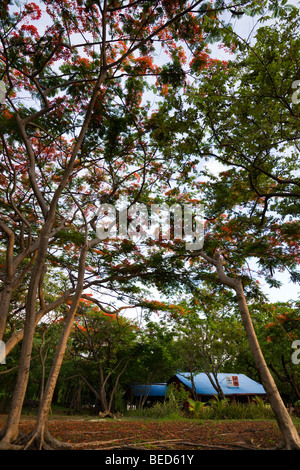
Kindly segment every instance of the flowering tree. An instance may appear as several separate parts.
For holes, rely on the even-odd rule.
[[[299,198],[298,155],[299,100],[295,99],[294,85],[299,73],[299,12],[297,8],[290,7],[276,11],[274,23],[258,28],[254,46],[222,24],[226,46],[231,53],[236,52],[234,59],[225,64],[215,63],[208,69],[203,68],[185,95],[185,100],[177,94],[168,95],[160,111],[162,117],[164,108],[175,110],[164,119],[165,141],[160,150],[174,156],[190,155],[190,168],[194,168],[196,175],[202,159],[212,158],[223,164],[226,168],[217,176],[204,171],[201,181],[196,177],[189,181],[191,193],[206,205],[205,215],[206,219],[204,248],[187,257],[190,261],[190,279],[212,281],[211,272],[217,273],[216,281],[234,292],[252,353],[284,438],[284,448],[299,448],[300,442],[298,434],[281,399],[258,342],[248,307],[252,300],[263,295],[260,289],[258,275],[263,276],[271,286],[279,286],[274,276],[275,270],[288,270],[293,282],[299,282],[299,245],[298,241],[299,223]],[[181,132],[180,139],[175,138],[179,128]],[[257,269],[251,269],[254,260],[257,264]]]
[[[24,2],[17,11],[7,0],[1,3],[1,75],[6,87],[6,100],[1,106],[1,216],[0,227],[3,237],[1,244],[1,309],[0,332],[3,336],[7,319],[18,312],[11,310],[11,297],[24,282],[28,287],[26,296],[20,299],[18,314],[24,311],[24,327],[11,341],[10,347],[22,338],[20,365],[9,416],[2,440],[3,449],[17,441],[20,415],[28,378],[32,345],[36,324],[46,314],[66,302],[70,302],[56,356],[45,388],[35,431],[28,444],[42,447],[51,441],[46,428],[47,416],[67,341],[78,305],[85,289],[105,285],[115,292],[117,283],[123,287],[135,277],[150,274],[141,272],[143,257],[136,247],[125,242],[112,253],[108,246],[95,235],[94,216],[99,204],[113,201],[122,193],[136,201],[163,181],[167,184],[171,168],[155,158],[157,151],[146,147],[147,106],[142,106],[143,91],[150,83],[144,77],[155,77],[161,73],[161,79],[155,86],[163,96],[168,89],[166,77],[172,78],[174,86],[182,77],[186,59],[183,46],[187,45],[192,53],[192,63],[204,64],[209,57],[201,52],[202,30],[207,24],[212,30],[218,12],[230,7],[222,2],[211,5],[200,0],[191,2],[162,0],[154,3],[140,0],[126,3],[122,1],[45,0],[39,4]],[[68,276],[61,294],[47,303],[44,295],[46,272],[54,273],[62,268]],[[169,59],[169,65],[164,67],[154,60],[158,45]],[[113,264],[115,252],[124,254],[121,266]],[[135,252],[135,265],[126,262],[126,254]],[[255,8],[262,8],[257,2],[252,2]]]
[[[17,442],[19,421],[28,378],[35,326],[44,315],[66,302],[68,307],[56,355],[44,390],[35,430],[25,446],[47,447],[53,441],[47,430],[47,417],[67,342],[81,298],[88,289],[119,295],[139,294],[135,279],[139,278],[145,283],[152,281],[159,287],[165,285],[167,272],[169,289],[178,281],[178,273],[192,289],[193,281],[182,260],[183,245],[172,243],[149,244],[146,255],[135,242],[124,240],[104,241],[95,234],[95,217],[99,204],[115,202],[122,195],[130,198],[131,203],[149,201],[157,190],[160,203],[176,169],[179,174],[178,183],[191,182],[188,176],[194,164],[181,152],[179,158],[169,159],[171,150],[166,139],[168,128],[159,129],[164,113],[171,111],[172,105],[151,114],[144,92],[154,87],[163,96],[171,96],[185,81],[184,66],[201,72],[215,64],[204,49],[203,34],[213,39],[219,35],[217,13],[229,8],[238,16],[249,3],[253,12],[261,12],[265,4],[274,2],[249,1],[207,4],[201,0],[190,2],[161,0],[154,3],[141,0],[129,2],[117,1],[45,0],[39,5],[25,2],[17,12],[7,1],[1,4],[1,74],[6,86],[6,101],[1,107],[1,182],[2,186],[0,227],[3,237],[1,244],[1,313],[0,330],[3,335],[7,318],[24,313],[24,327],[14,342],[23,337],[19,371],[7,423],[3,433],[2,446],[6,448]],[[217,267],[221,281],[236,290],[244,316],[249,321],[240,280],[233,281],[225,276],[220,258],[214,257],[213,240],[223,241],[218,223],[208,236],[208,250],[200,254],[208,264]],[[47,272],[54,276],[58,270],[64,270],[67,279],[59,296],[47,303],[44,295]],[[12,295],[24,284],[28,286],[27,295],[20,299],[17,311],[12,309]],[[162,64],[155,58],[159,46],[168,59],[168,64]],[[175,245],[179,250],[172,259],[164,255]],[[185,54],[186,46],[193,56],[188,64]],[[178,189],[168,194],[178,201]],[[179,197],[190,202],[193,196],[192,190],[188,196]],[[205,264],[201,273],[207,276]],[[242,258],[237,269],[237,275],[242,265]]]

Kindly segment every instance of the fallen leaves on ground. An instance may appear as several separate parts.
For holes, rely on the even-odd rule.
[[[206,421],[146,421],[127,419],[112,420],[86,419],[72,419],[52,417],[49,423],[49,430],[52,436],[62,441],[72,444],[74,449],[107,449],[142,448],[151,450],[160,449],[178,450],[209,449],[261,449],[274,448],[281,441],[281,435],[275,421],[226,421],[222,422]],[[34,417],[23,417],[20,428],[22,432],[29,433],[33,428],[35,422]],[[0,419],[0,424],[4,426],[4,421]]]

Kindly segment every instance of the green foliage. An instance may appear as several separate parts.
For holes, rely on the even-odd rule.
[[[300,375],[299,366],[292,363],[292,345],[294,340],[300,338],[299,321],[299,307],[298,302],[282,302],[258,304],[253,304],[250,309],[257,336],[266,360],[272,372],[279,391],[288,403],[294,402],[299,396]],[[240,367],[245,367],[245,364],[253,363],[249,353],[245,348],[241,348],[237,357]]]
[[[175,88],[181,85],[185,77],[185,74],[180,65],[180,63],[174,63],[168,64],[163,66],[162,69],[159,79],[159,81],[163,84],[167,84],[171,85]]]
[[[184,388],[183,384],[176,385],[172,383],[167,386],[166,394],[166,398],[170,403],[174,403],[174,406],[178,406],[176,407],[182,408],[184,404],[188,399],[189,395],[189,391]]]
[[[255,397],[251,403],[246,403],[234,402],[230,403],[228,399],[219,399],[217,396],[208,402],[202,402],[189,399],[190,408],[189,409],[189,416],[198,419],[211,419],[215,420],[224,419],[273,419],[274,415],[269,405],[264,402],[260,397]]]
[[[166,400],[163,402],[156,402],[153,406],[149,407],[145,407],[145,408],[127,412],[129,416],[144,418],[155,419],[177,419],[184,418],[180,408],[178,406],[173,400]]]
[[[251,403],[246,403],[234,402],[230,403],[228,399],[222,400],[216,397],[208,402],[204,402],[188,399],[189,407],[188,411],[181,409],[172,399],[162,402],[158,402],[149,408],[127,411],[126,416],[142,418],[157,419],[182,419],[184,418],[202,420],[247,420],[274,419],[274,414],[269,404],[264,402],[260,397],[255,397]]]
[[[139,410],[129,411],[129,415],[140,417],[160,419],[178,419],[183,417],[183,413],[182,411],[184,402],[188,399],[189,392],[185,390],[183,386],[178,387],[174,384],[168,384],[165,398],[163,402],[156,402],[150,407],[139,408]]]
[[[150,407],[146,407],[138,409],[139,410],[130,411],[129,415],[140,417],[152,418],[159,419],[178,419],[183,417],[182,410],[181,402],[183,398],[183,394],[181,393],[178,395],[175,390],[171,387],[168,392],[163,402],[158,401]]]
[[[229,405],[229,398],[221,399],[217,396],[215,396],[214,399],[210,400],[210,405],[212,410],[212,414],[215,420],[216,419],[220,419],[225,417],[226,415],[227,408]]]
[[[205,413],[204,406],[205,408],[206,404],[205,402],[197,401],[192,400],[194,399],[188,398],[189,408],[189,410],[194,418],[199,419],[197,418],[203,417],[203,416]]]
[[[257,403],[254,402],[249,404],[241,403],[233,403],[228,405],[223,411],[223,413],[217,414],[214,419],[274,419],[274,415],[269,405]]]
[[[179,139],[170,130],[167,149],[161,149],[165,156],[172,155],[173,159],[188,158],[195,166],[198,177],[194,185],[191,174],[185,176],[190,188],[198,187],[198,198],[208,202],[205,207],[206,225],[205,252],[212,255],[218,250],[222,251],[226,259],[226,271],[234,276],[241,276],[247,297],[251,301],[259,299],[266,301],[259,284],[255,283],[257,271],[251,276],[245,267],[249,260],[257,259],[259,274],[271,287],[278,288],[279,284],[274,275],[277,270],[286,270],[295,283],[299,278],[298,268],[299,258],[295,242],[299,228],[299,179],[298,171],[299,149],[299,103],[292,103],[293,84],[299,77],[299,34],[300,28],[299,13],[296,7],[291,8],[278,2],[269,2],[273,17],[272,21],[264,23],[264,18],[260,18],[254,41],[250,44],[233,30],[232,26],[222,23],[218,29],[212,27],[211,36],[222,37],[233,58],[227,62],[215,62],[207,69],[201,69],[192,84],[180,100],[166,95],[161,111],[169,106],[169,113],[163,122],[170,128],[170,120],[181,130]],[[204,163],[209,160],[222,163],[225,169],[217,175],[203,170]],[[205,275],[203,267],[195,262],[195,272],[203,279]],[[234,10],[234,15],[250,14],[246,7]],[[178,102],[181,101],[181,109],[188,108],[188,112],[178,112]],[[251,13],[259,11],[258,2]],[[209,23],[211,19],[206,16],[205,21]],[[200,159],[203,165],[197,165]]]

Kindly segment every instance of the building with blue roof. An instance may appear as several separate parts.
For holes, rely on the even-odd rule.
[[[165,399],[167,386],[167,383],[155,383],[153,384],[133,384],[130,388],[126,393],[124,397],[130,407],[134,407],[142,405],[150,406],[156,402],[161,401],[162,403]]]
[[[232,401],[236,400],[241,401],[251,401],[251,398],[256,396],[265,397],[266,393],[263,386],[259,383],[253,380],[244,374],[224,373],[217,373],[217,380],[225,396]],[[191,374],[186,372],[184,372],[175,374],[168,382],[168,384],[173,383],[178,385],[183,384],[184,388],[191,391],[191,397],[192,395],[193,389],[196,394],[198,400],[206,401],[218,394],[207,374],[205,373],[199,373],[193,376],[193,383],[192,385]],[[211,379],[215,384],[213,376],[211,373]]]
[[[179,387],[181,383],[186,390],[190,391],[190,396],[193,397],[193,389],[197,396],[197,400],[204,401],[208,401],[218,394],[206,373],[200,373],[193,375],[193,386],[192,383],[190,373],[186,372],[180,372],[171,377],[167,383],[141,384],[134,384],[131,388],[131,402],[137,404],[143,402],[149,406],[157,401],[163,401],[165,398],[167,387],[169,384],[173,383]],[[232,401],[250,402],[252,398],[257,396],[262,397],[266,397],[266,392],[261,384],[253,380],[244,374],[224,373],[218,373],[217,378],[220,386],[226,398],[228,398]],[[210,379],[214,380],[212,374]]]
[[[156,384],[146,385],[133,385],[133,395],[137,397],[143,396],[144,397],[146,396],[152,398],[150,397],[164,398],[166,394],[166,390],[167,384],[165,383],[154,383]]]

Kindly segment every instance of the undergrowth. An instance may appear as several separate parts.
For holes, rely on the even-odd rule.
[[[206,403],[188,399],[189,407],[181,407],[175,400],[169,399],[162,402],[157,402],[152,406],[134,410],[129,410],[125,415],[129,417],[178,420],[183,418],[200,419],[211,419],[213,420],[228,419],[236,420],[241,419],[273,419],[274,415],[270,406],[258,398],[254,399],[252,403],[230,403],[227,399],[223,400],[216,397]]]

